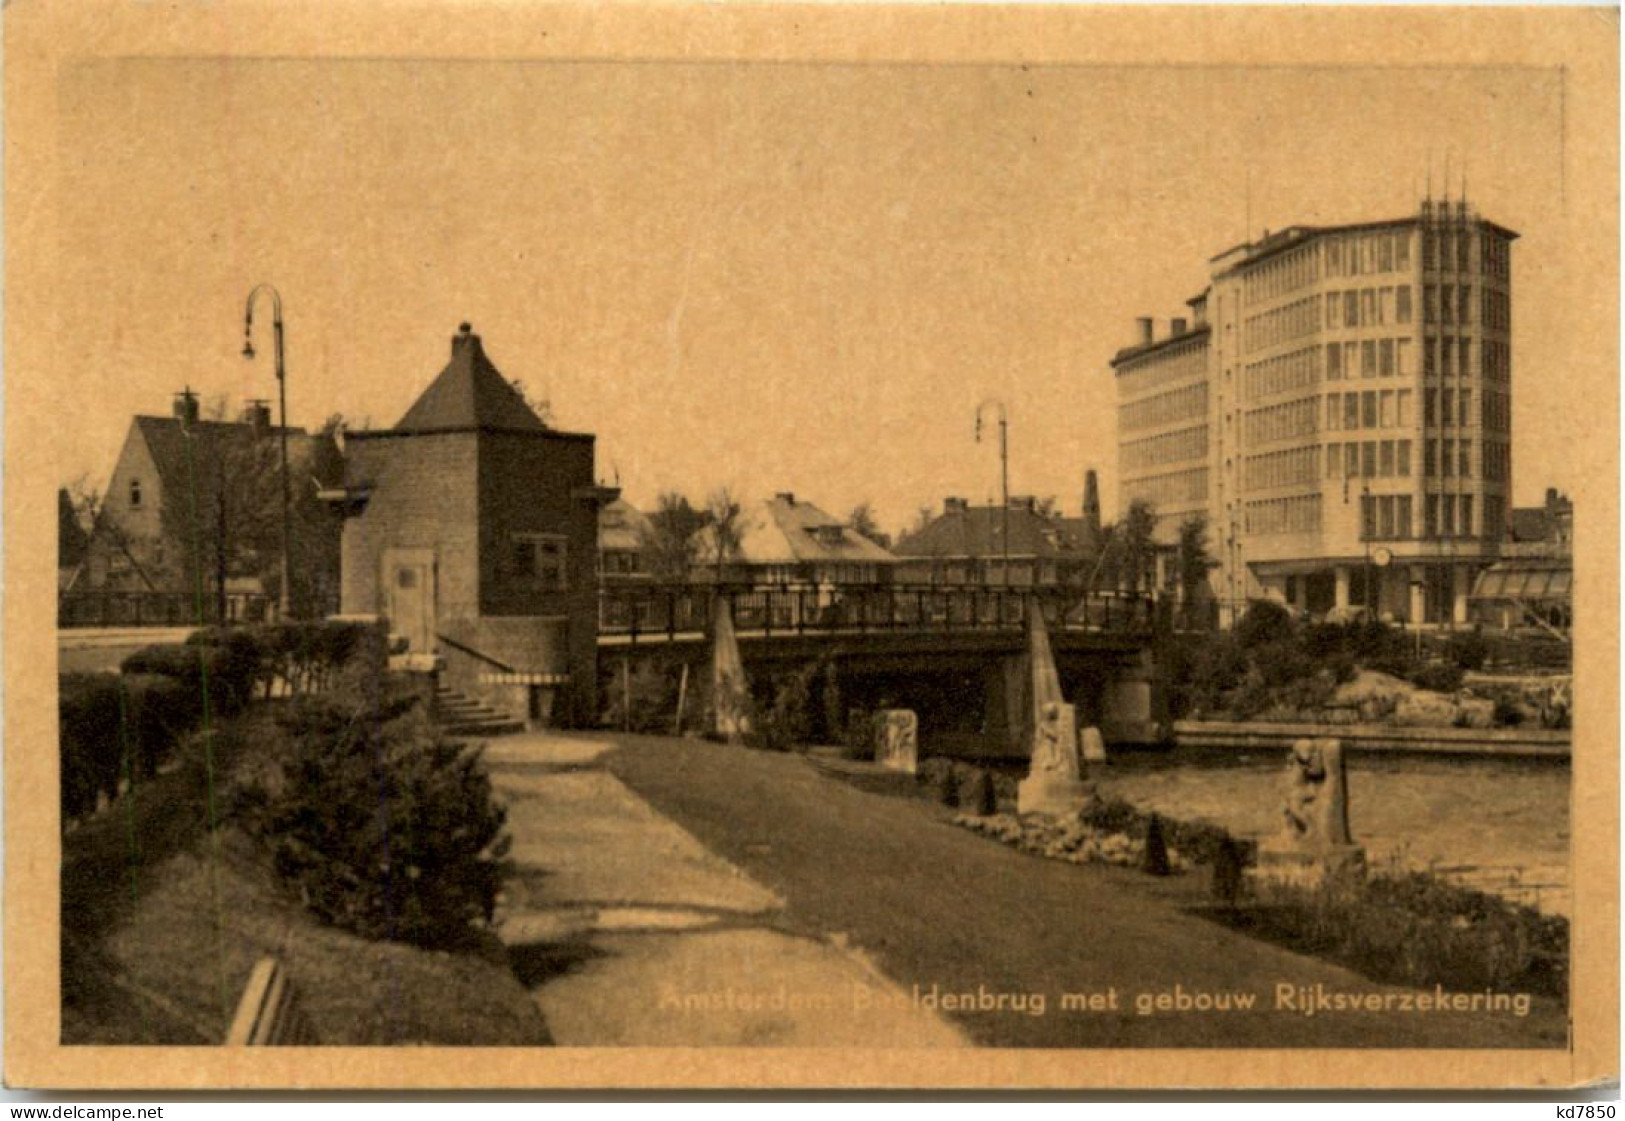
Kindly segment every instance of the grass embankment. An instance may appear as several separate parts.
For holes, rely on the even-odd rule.
[[[62,899],[62,1041],[71,1044],[211,1044],[221,1042],[254,961],[269,954],[281,957],[317,1041],[328,1044],[538,1045],[550,1042],[539,1011],[513,975],[494,940],[486,953],[446,953],[363,939],[317,922],[277,880],[263,852],[228,818],[230,778],[272,734],[272,706],[261,705],[221,729],[214,738],[213,783],[203,740],[196,736],[182,748],[177,767],[90,819],[63,838]],[[211,817],[222,821],[218,833],[210,834]]]
[[[1190,912],[1207,901],[1205,877],[1154,878],[1125,868],[1035,858],[952,825],[953,811],[920,797],[890,797],[874,784],[836,781],[799,756],[672,739],[623,736],[607,764],[632,789],[711,848],[787,900],[786,927],[817,936],[841,936],[870,955],[883,972],[907,988],[1049,994],[1047,1015],[955,1014],[976,1041],[996,1046],[1465,1047],[1563,1047],[1567,1019],[1557,1002],[1535,998],[1527,1016],[1362,1014],[1311,1016],[1278,1004],[1278,994],[1321,984],[1332,990],[1382,994],[1399,990],[1231,930]],[[1242,994],[1257,999],[1251,1011],[1219,1014],[1164,1015],[1138,1012],[1135,1001],[1176,990]],[[1121,1006],[1111,1011],[1067,1011],[1064,996],[1117,992]],[[913,779],[899,775],[893,787],[913,788]]]

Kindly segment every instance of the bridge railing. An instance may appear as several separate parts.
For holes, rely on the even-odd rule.
[[[730,602],[736,632],[752,635],[825,634],[843,632],[1013,630],[1023,627],[1031,603],[1037,601],[1051,629],[1120,632],[1147,631],[1153,624],[1153,600],[1144,594],[1059,587],[1017,588],[887,584],[814,587],[777,585],[687,584],[603,588],[600,593],[599,634],[637,641],[692,637],[710,632],[713,599],[720,595]]]

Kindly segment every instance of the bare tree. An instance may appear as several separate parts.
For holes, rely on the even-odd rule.
[[[869,501],[865,500],[853,508],[847,518],[847,526],[861,536],[885,548],[889,548],[892,543],[891,537],[880,529],[878,522],[874,515],[872,505]]]
[[[522,378],[513,378],[508,381],[510,386],[545,426],[552,427],[554,423],[554,416],[550,399],[545,396],[535,396],[528,389]]]
[[[657,575],[672,579],[685,579],[695,562],[696,534],[708,524],[707,514],[695,508],[686,497],[674,490],[659,495],[657,508],[650,518],[653,534],[651,542],[652,566]]]
[[[707,526],[716,567],[716,577],[719,582],[723,580],[726,564],[738,556],[743,540],[742,508],[729,487],[723,486],[713,491],[707,501]]]
[[[108,506],[105,494],[90,484],[83,475],[71,482],[67,490],[79,524],[87,528],[87,554],[99,547],[123,556],[147,590],[157,590],[162,580],[162,573],[151,572],[142,564],[135,536]]]
[[[899,544],[923,532],[936,519],[936,513],[934,507],[927,505],[922,505],[917,508],[912,522],[900,530],[896,539]]]

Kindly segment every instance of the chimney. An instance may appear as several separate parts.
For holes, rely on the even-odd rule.
[[[1008,500],[1009,507],[1014,510],[1024,510],[1031,512],[1036,510],[1036,497],[1031,495],[1011,495]]]
[[[1097,471],[1093,468],[1086,470],[1084,494],[1082,506],[1082,516],[1087,529],[1091,536],[1091,543],[1098,539],[1101,526]]]
[[[240,417],[241,422],[250,426],[255,435],[263,435],[271,428],[271,409],[268,401],[264,399],[249,399]]]
[[[1171,335],[1176,336],[1184,334],[1187,329],[1187,320],[1184,318],[1173,318],[1170,323]]]
[[[1150,317],[1140,317],[1136,319],[1139,337],[1139,345],[1148,345],[1153,342],[1154,332],[1154,319]]]
[[[454,359],[465,350],[473,357],[484,356],[479,335],[473,333],[471,324],[465,321],[459,325],[458,334],[452,338],[451,352]]]
[[[967,509],[967,500],[962,497],[946,497],[943,502],[944,514],[964,513]]]
[[[199,404],[197,394],[188,387],[174,395],[173,413],[176,418],[188,425],[197,423],[199,416]]]

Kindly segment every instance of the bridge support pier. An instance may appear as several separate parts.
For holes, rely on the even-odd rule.
[[[1111,743],[1154,744],[1161,741],[1154,699],[1153,681],[1155,677],[1151,652],[1147,650],[1140,654],[1133,665],[1124,667],[1105,683],[1102,700],[1102,735]]]

